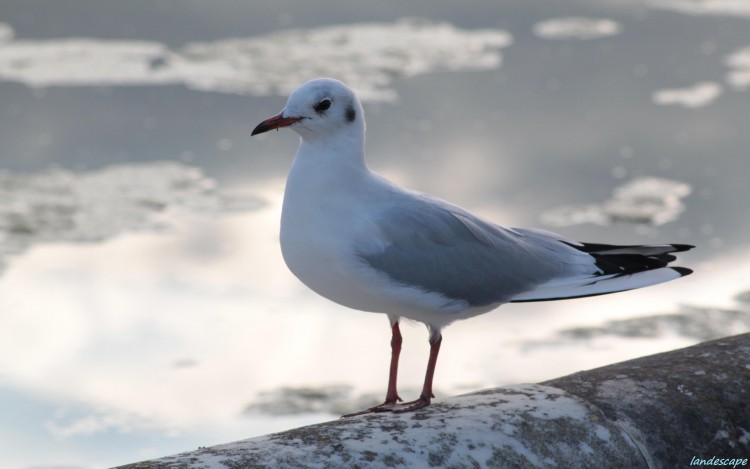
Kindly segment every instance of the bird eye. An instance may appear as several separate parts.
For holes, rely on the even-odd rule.
[[[326,98],[326,99],[321,100],[314,108],[316,112],[320,113],[330,108],[330,107],[332,103],[330,99]]]

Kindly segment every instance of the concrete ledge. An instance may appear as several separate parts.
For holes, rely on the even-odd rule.
[[[714,456],[718,459],[748,459],[744,467],[750,467],[750,333],[703,343],[692,347],[636,359],[548,381],[544,384],[562,389],[594,405],[603,411],[607,420],[626,430],[640,448],[650,467],[684,467],[689,465],[693,457],[707,460]]]
[[[329,422],[125,466],[120,468],[284,468],[447,467],[458,468],[573,467],[686,467],[696,460],[723,459],[724,465],[750,468],[750,333],[583,372],[539,384],[515,385],[439,400],[428,408],[409,414],[375,414]]]

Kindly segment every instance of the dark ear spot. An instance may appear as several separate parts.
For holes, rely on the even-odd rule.
[[[346,110],[346,114],[345,114],[347,121],[351,123],[352,122],[356,119],[356,112],[352,105],[350,105]]]

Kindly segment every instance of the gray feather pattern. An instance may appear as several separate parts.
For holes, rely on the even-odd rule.
[[[547,232],[504,228],[485,221],[457,207],[425,195],[417,197],[402,198],[374,220],[387,242],[384,248],[376,252],[362,251],[358,253],[368,264],[397,282],[440,294],[453,299],[465,300],[472,306],[484,306],[508,301],[516,294],[527,291],[544,282],[569,270],[573,272],[595,271],[592,258],[563,243]]]

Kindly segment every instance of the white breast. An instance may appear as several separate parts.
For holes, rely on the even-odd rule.
[[[466,305],[446,304],[446,297],[396,283],[384,274],[377,272],[356,253],[356,249],[378,249],[377,243],[384,243],[376,223],[378,210],[391,187],[389,183],[364,168],[365,172],[352,171],[345,175],[335,175],[325,171],[325,166],[297,157],[288,177],[282,212],[280,238],[283,257],[290,270],[306,285],[319,294],[337,303],[354,309],[399,315],[423,321],[436,314],[454,314],[463,309]]]
[[[354,252],[354,242],[367,236],[367,220],[363,218],[363,203],[351,178],[341,179],[320,173],[320,165],[305,164],[305,159],[297,158],[288,177],[282,212],[280,238],[283,257],[290,270],[306,285],[324,297],[348,307],[371,311],[376,310],[378,305],[371,288],[364,284],[361,277],[367,273],[363,262]]]

